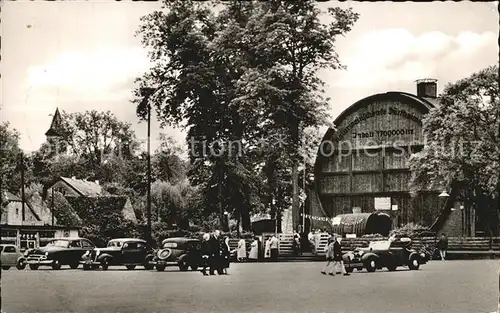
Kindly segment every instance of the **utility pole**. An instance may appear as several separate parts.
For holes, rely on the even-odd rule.
[[[151,153],[150,148],[151,126],[151,105],[149,99],[147,99],[147,138],[147,178],[148,182],[147,197],[147,236],[148,242],[152,243],[152,236],[151,213]]]
[[[54,225],[54,187],[52,187],[51,190],[51,213],[52,217],[51,215],[52,220],[51,223],[53,227]]]
[[[24,160],[24,156],[22,152],[19,155],[19,162],[21,178],[21,192],[22,212],[22,221],[25,221],[25,190],[24,186],[25,182],[24,175],[25,167]]]

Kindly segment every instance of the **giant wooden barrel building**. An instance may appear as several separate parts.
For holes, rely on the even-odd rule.
[[[417,81],[417,95],[403,92],[391,92],[376,94],[365,98],[353,104],[338,116],[334,122],[335,128],[330,128],[326,133],[319,147],[314,171],[315,177],[314,187],[309,193],[309,202],[305,212],[312,216],[324,216],[332,218],[339,214],[354,213],[368,213],[376,211],[383,211],[389,214],[393,220],[393,227],[410,222],[428,224],[432,222],[429,212],[439,206],[438,191],[425,192],[414,198],[410,197],[409,189],[410,171],[408,162],[411,154],[419,151],[423,148],[422,119],[436,103],[437,85],[435,80],[426,79]],[[305,226],[306,230],[325,226],[329,223],[308,219]]]

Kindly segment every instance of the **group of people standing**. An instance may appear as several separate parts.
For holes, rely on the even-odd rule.
[[[202,257],[204,261],[202,265],[202,269],[201,271],[203,275],[207,275],[207,268],[209,268],[209,274],[214,276],[216,271],[220,275],[226,275],[230,264],[230,255],[229,238],[225,237],[222,241],[220,230],[216,230],[213,234],[207,233],[203,234],[203,239],[201,247],[201,251]]]
[[[259,237],[255,237],[251,244],[250,249],[247,256],[247,247],[245,239],[241,239],[238,243],[237,254],[237,258],[239,262],[250,261],[257,261],[263,259],[273,261],[278,261],[278,252],[279,242],[275,235],[266,237],[264,249],[262,256],[262,244]]]

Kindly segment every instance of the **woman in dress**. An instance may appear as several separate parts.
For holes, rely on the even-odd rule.
[[[241,262],[245,261],[247,257],[246,244],[245,239],[240,239],[238,243],[237,258],[239,262]]]
[[[250,251],[249,256],[249,260],[254,262],[258,260],[258,238],[256,237],[253,242],[252,242]]]
[[[269,261],[271,257],[271,237],[269,236],[266,241],[265,244],[264,256],[265,260]]]

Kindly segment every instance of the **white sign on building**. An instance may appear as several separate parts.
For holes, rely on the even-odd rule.
[[[374,203],[375,210],[391,210],[391,198],[389,197],[375,197],[374,200],[375,200]]]

